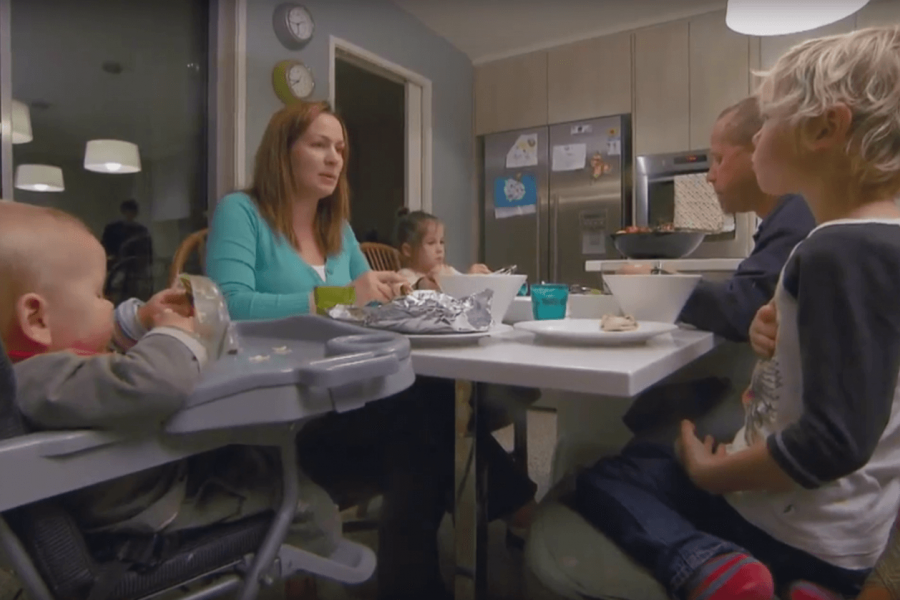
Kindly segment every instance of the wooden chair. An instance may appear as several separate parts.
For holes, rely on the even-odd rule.
[[[203,229],[187,236],[177,250],[173,258],[169,273],[169,279],[168,283],[169,287],[174,285],[178,277],[183,271],[184,267],[191,255],[195,252],[198,254],[201,268],[203,270],[205,263],[205,254],[208,229]]]
[[[401,267],[401,263],[400,254],[398,250],[388,245],[374,242],[364,242],[360,246],[363,253],[372,269],[378,271],[399,271]]]

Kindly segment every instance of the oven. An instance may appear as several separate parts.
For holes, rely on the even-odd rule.
[[[631,224],[650,227],[675,222],[675,179],[683,175],[705,175],[709,170],[710,159],[707,150],[687,152],[636,156],[634,191],[630,215]],[[753,248],[753,236],[759,223],[755,213],[741,213],[736,215],[725,215],[725,224],[721,233],[708,235],[689,258],[743,258],[749,255]]]

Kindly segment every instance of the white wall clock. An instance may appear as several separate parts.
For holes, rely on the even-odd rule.
[[[283,3],[276,8],[273,14],[273,27],[277,38],[284,47],[291,50],[298,50],[303,48],[313,37],[315,26],[312,16],[308,9],[299,3]]]
[[[301,62],[296,60],[284,60],[277,63],[273,71],[273,87],[277,97],[286,104],[309,98],[315,89],[315,81],[311,70]]]

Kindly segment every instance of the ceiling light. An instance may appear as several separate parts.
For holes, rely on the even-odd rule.
[[[27,143],[33,141],[32,127],[29,107],[24,103],[16,100],[12,100],[12,113],[11,117],[12,125],[12,144],[18,144]]]
[[[56,166],[36,164],[22,164],[17,167],[15,175],[15,187],[18,189],[40,192],[61,192],[65,190],[64,186],[63,173],[61,168]]]
[[[812,30],[841,20],[855,13],[867,4],[869,0],[727,0],[726,23],[729,28],[739,33],[756,36],[775,36]]]
[[[91,171],[106,173],[115,173],[119,174],[134,173],[141,171],[141,164],[138,146],[129,142],[117,140],[92,140],[87,142],[84,161],[84,168]]]

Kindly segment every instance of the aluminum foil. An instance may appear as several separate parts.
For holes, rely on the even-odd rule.
[[[219,359],[222,355],[236,353],[239,349],[239,340],[235,325],[231,320],[224,297],[215,283],[209,278],[202,276],[181,274],[180,283],[188,292],[192,296],[195,316],[195,333],[206,349],[210,359]]]
[[[398,298],[389,303],[377,306],[360,308],[348,306],[336,306],[328,310],[328,315],[335,319],[354,322],[363,326],[401,333],[415,334],[465,333],[486,331],[493,325],[490,309],[494,290],[488,290],[460,299],[436,291],[426,290],[419,290]]]

